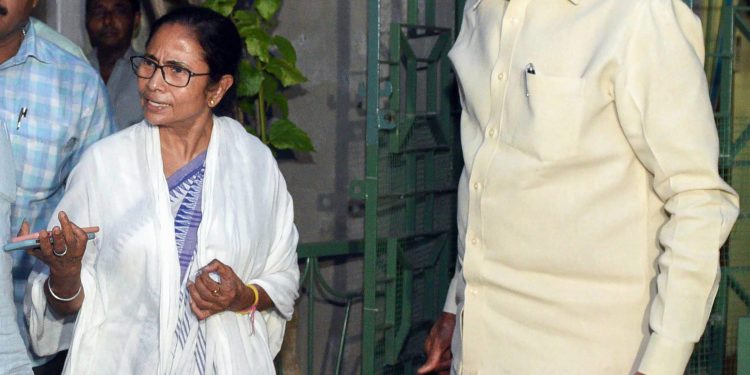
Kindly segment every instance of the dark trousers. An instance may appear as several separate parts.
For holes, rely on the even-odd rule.
[[[56,354],[54,358],[45,364],[37,367],[32,368],[35,375],[60,375],[62,372],[68,351],[66,350],[60,352]]]

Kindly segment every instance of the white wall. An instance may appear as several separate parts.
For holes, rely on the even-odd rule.
[[[34,16],[40,19],[59,32],[83,48],[86,53],[89,49],[84,24],[85,0],[40,0],[38,5],[34,12]]]

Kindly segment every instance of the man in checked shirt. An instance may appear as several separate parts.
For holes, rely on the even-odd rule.
[[[85,149],[96,141],[112,132],[114,128],[105,87],[96,71],[84,60],[75,56],[39,34],[34,24],[30,20],[30,14],[38,0],[0,0],[0,121],[4,124],[11,142],[17,182],[16,198],[11,211],[11,233],[17,233],[23,221],[28,221],[32,232],[46,228],[50,213],[54,209],[63,193],[67,176]],[[32,265],[31,258],[20,252],[14,255],[15,265],[13,270],[15,303],[21,307],[27,277]]]

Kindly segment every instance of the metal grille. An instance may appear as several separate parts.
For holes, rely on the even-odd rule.
[[[412,373],[423,360],[421,348],[431,323],[440,311],[450,278],[455,249],[456,186],[460,169],[456,120],[452,111],[456,99],[452,97],[454,82],[446,55],[453,41],[453,29],[435,26],[435,1],[406,1],[406,19],[380,26],[380,2],[372,1],[368,19],[371,23],[368,43],[369,59],[377,55],[377,64],[368,65],[368,142],[367,177],[363,183],[366,194],[366,233],[376,234],[376,239],[365,238],[365,264],[370,259],[373,274],[369,276],[370,268],[365,267],[365,316],[363,342],[363,373],[386,374]],[[381,38],[388,41],[386,49],[381,49]]]
[[[715,107],[721,154],[719,167],[722,177],[734,187],[740,195],[742,212],[727,242],[721,251],[722,276],[719,293],[703,337],[696,347],[686,372],[690,375],[709,374],[738,374],[738,353],[750,349],[738,347],[738,327],[740,319],[749,315],[750,298],[747,293],[750,289],[750,230],[744,207],[748,207],[750,192],[750,152],[745,146],[750,137],[750,107],[744,104],[750,97],[750,67],[746,62],[750,57],[749,30],[747,26],[748,14],[747,8],[735,5],[733,1],[715,0],[700,2],[686,1],[701,18],[703,24],[707,50],[706,69],[710,84],[712,101]]]

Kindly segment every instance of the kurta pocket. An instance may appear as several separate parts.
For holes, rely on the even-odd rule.
[[[515,128],[511,140],[511,145],[529,154],[542,161],[555,161],[573,156],[578,152],[578,146],[581,128],[581,121],[583,102],[583,79],[578,78],[551,76],[545,76],[538,73],[525,75],[525,96],[527,107],[523,109],[519,108],[519,112],[523,112],[516,120]]]

